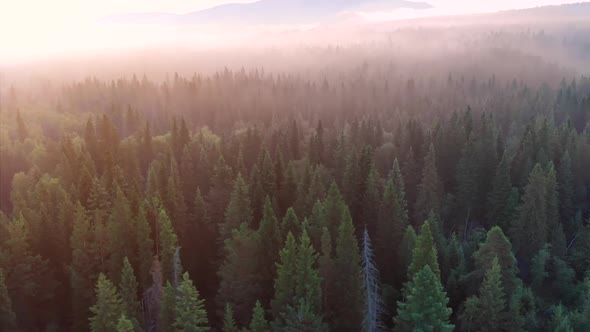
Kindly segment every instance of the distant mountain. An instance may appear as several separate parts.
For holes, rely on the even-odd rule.
[[[363,10],[390,10],[402,8],[423,9],[433,8],[430,4],[423,2],[417,2],[405,0],[261,0],[253,3],[231,3],[185,14],[155,13],[133,13],[116,15],[105,18],[101,21],[108,23],[139,24],[182,24],[205,23],[243,23],[266,24],[290,24],[313,23],[333,19],[343,12]]]

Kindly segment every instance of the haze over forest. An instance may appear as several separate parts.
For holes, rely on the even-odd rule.
[[[158,1],[154,0],[52,1],[25,0],[0,6],[0,332],[36,331],[149,332],[185,331],[262,332],[339,331],[587,331],[590,324],[590,2],[568,4],[560,1],[362,0]]]

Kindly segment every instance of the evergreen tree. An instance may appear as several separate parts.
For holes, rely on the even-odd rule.
[[[274,284],[275,294],[271,304],[273,315],[278,321],[278,326],[283,325],[280,323],[281,313],[285,312],[289,305],[294,305],[293,300],[295,296],[297,251],[297,245],[295,239],[292,233],[288,233],[284,246],[279,255],[280,257],[277,263],[277,276]]]
[[[405,278],[408,274],[408,270],[412,262],[412,258],[414,250],[416,245],[416,241],[417,237],[413,227],[410,225],[408,225],[405,230],[402,240],[399,247],[400,259],[400,265],[403,271],[403,277]],[[401,274],[397,274],[401,276]]]
[[[298,218],[297,217],[293,208],[289,208],[281,223],[281,233],[285,235],[289,233],[295,234],[294,235],[294,236],[299,234],[301,226]]]
[[[138,284],[132,267],[126,256],[124,259],[119,288],[122,302],[122,306],[123,312],[128,319],[132,322],[135,329],[139,329],[141,316],[141,306],[138,297]]]
[[[381,317],[385,311],[381,296],[380,285],[378,277],[379,273],[374,262],[372,246],[367,229],[364,230],[363,237],[363,244],[362,257],[363,271],[365,295],[366,295],[364,316],[363,327],[363,331],[373,332],[382,330],[384,327],[381,321]]]
[[[138,272],[141,288],[146,289],[149,285],[151,281],[149,272],[153,261],[153,241],[151,235],[151,228],[147,220],[146,212],[144,204],[140,204],[135,223],[136,227],[136,240],[137,246],[138,268]]]
[[[341,218],[336,245],[336,256],[334,262],[334,275],[339,277],[335,278],[334,291],[334,300],[329,307],[334,313],[334,321],[330,323],[331,328],[340,331],[357,331],[361,329],[364,298],[360,253],[351,217],[347,208],[344,208]],[[348,304],[343,307],[343,303]]]
[[[118,283],[123,265],[124,257],[135,257],[134,250],[134,245],[136,237],[133,233],[135,229],[132,218],[131,211],[128,201],[120,187],[116,185],[112,211],[108,223],[110,239],[109,244],[109,273],[110,279]]]
[[[225,332],[238,332],[239,330],[236,324],[232,308],[230,304],[226,304],[225,306],[223,320],[223,326],[222,331]]]
[[[512,251],[512,246],[509,240],[498,226],[494,226],[488,231],[485,242],[480,244],[479,249],[473,254],[476,269],[474,272],[475,276],[478,280],[482,280],[486,272],[491,269],[494,258],[497,258],[499,264],[502,277],[501,282],[506,294],[513,294],[520,282],[517,277],[518,271],[516,259]]]
[[[412,279],[414,275],[423,269],[426,265],[430,266],[430,270],[440,279],[440,272],[436,247],[433,238],[431,231],[430,222],[425,222],[418,237],[417,237],[415,246],[413,250],[411,263],[408,269],[408,279]]]
[[[491,267],[486,273],[482,284],[480,288],[478,297],[472,297],[467,300],[465,307],[465,312],[462,318],[462,328],[468,331],[474,329],[478,331],[498,331],[505,330],[509,328],[507,317],[505,294],[502,286],[500,266],[497,257],[493,258]]]
[[[299,298],[296,307],[288,306],[288,311],[285,316],[285,323],[284,332],[323,332],[325,329],[320,316],[317,313],[312,307],[312,306],[303,299]]]
[[[328,299],[332,298],[334,286],[334,260],[332,256],[332,243],[329,231],[325,226],[322,231],[321,244],[321,255],[319,258],[319,272],[321,280],[322,308],[328,321],[332,319],[332,314]]]
[[[273,290],[272,286],[274,281],[276,270],[275,263],[279,257],[278,253],[279,253],[282,242],[279,225],[269,198],[265,199],[263,218],[257,231],[261,242],[260,263],[261,284],[264,289],[262,300],[267,303],[272,296]]]
[[[566,225],[570,225],[570,229],[566,228],[566,232],[571,230],[571,221],[574,217],[575,213],[574,198],[574,176],[572,170],[572,163],[569,151],[566,150],[562,156],[558,168],[557,173],[559,204],[561,221]]]
[[[249,327],[249,332],[270,332],[270,326],[268,322],[265,318],[264,310],[260,302],[258,300],[253,308],[252,317]]]
[[[431,269],[430,265],[424,265],[422,269],[414,274],[411,279],[404,288],[404,301],[398,303],[397,315],[395,319],[395,331],[452,331],[454,326],[448,321],[453,309],[447,307],[448,300],[440,282],[440,278]]]
[[[172,226],[171,222],[166,212],[163,208],[160,208],[158,219],[159,231],[159,254],[161,261],[163,275],[165,280],[174,281],[174,258],[177,248],[177,238]]]
[[[174,330],[173,327],[176,320],[175,314],[177,295],[177,291],[168,280],[162,292],[161,303],[158,322],[158,330],[162,332],[170,332]]]
[[[134,326],[131,320],[127,319],[127,318],[124,313],[123,313],[119,319],[117,324],[116,327],[116,332],[134,332],[135,330]]]
[[[442,185],[439,179],[436,164],[436,154],[432,143],[424,160],[424,166],[422,174],[422,180],[418,188],[418,192],[415,209],[415,220],[418,224],[425,220],[431,211],[436,214],[440,214],[443,195],[442,189]]]
[[[392,243],[401,243],[404,231],[408,224],[408,218],[405,197],[405,189],[403,179],[397,159],[396,159],[387,181],[379,209],[377,221],[377,228],[375,244],[375,255],[382,277],[382,281],[389,284],[393,284],[397,268],[401,258],[400,254],[390,248]]]
[[[304,299],[311,307],[310,309],[318,312],[321,307],[321,289],[320,284],[321,280],[316,266],[317,260],[317,254],[311,243],[306,230],[303,229],[299,242],[295,264],[295,276],[296,280],[295,291],[295,296],[300,299]]]
[[[519,209],[519,219],[513,226],[510,233],[518,253],[523,257],[530,259],[537,251],[541,249],[548,239],[547,206],[546,181],[545,173],[538,163],[530,173],[529,181],[525,189],[522,203]]]
[[[101,273],[99,276],[96,288],[96,303],[89,310],[94,314],[90,319],[90,323],[91,331],[96,332],[108,332],[116,330],[118,319],[123,312],[121,299],[114,285],[107,279],[105,275]]]
[[[225,212],[225,218],[224,222],[220,227],[220,234],[222,241],[230,237],[232,230],[238,228],[243,223],[250,226],[252,222],[252,213],[249,195],[247,185],[239,173],[235,181],[229,204]]]
[[[193,284],[187,272],[185,272],[177,289],[177,295],[175,309],[175,315],[174,326],[178,332],[200,332],[209,331],[207,315],[204,306],[204,301],[199,297],[199,293]]]
[[[515,209],[516,207],[511,204],[512,187],[510,175],[510,159],[505,151],[496,170],[496,173],[492,182],[492,191],[489,193],[487,203],[487,221],[488,225],[499,225],[504,229],[508,229],[516,212]]]
[[[253,231],[243,223],[239,228],[234,230],[230,239],[225,241],[224,250],[225,256],[222,264],[218,272],[220,279],[220,283],[216,299],[220,312],[218,311],[220,317],[223,313],[223,307],[227,304],[231,305],[235,315],[236,320],[240,326],[244,326],[248,324],[250,318],[251,310],[257,299],[261,298],[263,290],[262,280],[260,275],[261,269],[259,258],[261,256],[260,249],[261,241],[257,232]]]
[[[16,327],[16,317],[14,312],[12,308],[12,302],[10,298],[6,287],[4,275],[3,271],[0,268],[0,329],[3,331],[10,331]]]

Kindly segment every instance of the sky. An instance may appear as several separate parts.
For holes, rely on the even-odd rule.
[[[184,13],[202,9],[229,2],[253,2],[253,0],[235,0],[231,1],[217,0],[0,0],[0,61],[8,59],[25,59],[41,55],[46,56],[77,50],[101,47],[108,44],[112,49],[126,44],[131,40],[138,44],[147,43],[158,38],[164,38],[170,32],[168,28],[142,27],[116,27],[97,24],[97,20],[109,15],[133,12],[157,12]],[[369,13],[358,13],[360,18],[373,21],[430,16],[485,12],[575,2],[575,0],[424,0],[435,7],[431,10],[416,10],[404,9],[391,12]]]

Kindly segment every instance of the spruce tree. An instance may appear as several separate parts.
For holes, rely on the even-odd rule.
[[[289,208],[286,213],[286,214],[282,220],[281,225],[281,233],[286,236],[288,233],[292,233],[295,236],[299,234],[300,232],[301,226],[298,218],[293,208]]]
[[[230,237],[232,230],[238,228],[243,223],[250,226],[252,222],[252,212],[248,190],[248,186],[239,173],[234,183],[233,190],[231,194],[230,201],[225,211],[225,216],[224,223],[220,225],[220,235],[222,241]]]
[[[299,242],[297,252],[297,257],[295,263],[295,276],[296,280],[295,289],[295,296],[298,298],[303,298],[311,306],[311,310],[319,311],[321,307],[321,289],[320,284],[321,280],[316,265],[318,256],[310,241],[309,237],[306,230],[303,230]]]
[[[182,276],[182,280],[177,288],[177,292],[175,308],[174,310],[175,314],[174,326],[178,332],[202,332],[209,331],[207,315],[204,305],[204,300],[200,298],[199,293],[195,287],[187,271]]]
[[[270,332],[270,326],[268,322],[265,318],[265,314],[264,309],[259,301],[257,301],[253,309],[252,316],[249,327],[249,332]]]
[[[412,262],[412,258],[414,249],[415,249],[417,236],[414,229],[411,225],[408,225],[405,230],[402,240],[399,246],[400,264],[403,274],[398,272],[398,276],[405,279],[408,274],[408,270]]]
[[[133,324],[131,320],[128,319],[124,313],[122,313],[117,323],[116,328],[116,332],[132,332],[136,331]]]
[[[571,227],[566,228],[566,232],[571,230],[572,220],[575,214],[574,195],[574,177],[572,169],[572,162],[569,151],[566,150],[561,158],[557,172],[557,176],[559,196],[559,204],[561,220],[565,225],[569,225]]]
[[[141,318],[141,306],[138,297],[138,284],[132,267],[126,256],[123,262],[123,267],[120,280],[119,290],[121,297],[123,311],[125,315],[132,323],[138,329],[140,325],[139,323]]]
[[[158,330],[162,332],[172,332],[173,330],[174,323],[176,319],[175,314],[176,303],[177,297],[177,291],[172,285],[170,281],[168,280],[162,292],[160,309],[158,323]]]
[[[413,250],[411,263],[408,269],[408,279],[412,279],[414,275],[423,269],[426,265],[430,266],[430,270],[440,279],[440,272],[438,260],[437,251],[431,231],[430,222],[425,222],[418,237],[417,237],[415,246]]]
[[[257,232],[259,236],[261,249],[260,252],[260,265],[261,285],[264,289],[262,297],[264,303],[268,303],[273,293],[273,284],[276,272],[276,268],[275,264],[279,257],[279,253],[282,243],[282,239],[278,222],[271,204],[270,199],[266,197],[264,206],[263,217],[261,221]]]
[[[153,261],[153,241],[151,235],[151,227],[147,220],[146,212],[144,204],[140,204],[135,223],[136,227],[136,240],[137,246],[138,268],[138,273],[141,289],[147,289],[151,281],[149,272]]]
[[[547,206],[546,181],[545,173],[538,163],[530,173],[527,186],[526,185],[522,203],[519,209],[519,220],[512,226],[510,234],[519,255],[525,258],[530,259],[537,251],[541,249],[548,239]]]
[[[510,175],[510,158],[505,151],[499,164],[492,182],[492,191],[489,193],[487,201],[487,225],[499,225],[506,230],[510,225],[515,214],[515,208],[511,203],[512,185]]]
[[[161,262],[164,280],[174,281],[174,258],[177,248],[177,237],[174,231],[170,220],[166,212],[163,208],[160,208],[158,219],[159,231],[159,254]]]
[[[498,226],[494,226],[488,231],[485,242],[480,244],[479,248],[473,255],[476,269],[474,272],[475,276],[478,280],[482,280],[486,272],[492,268],[493,258],[497,258],[502,276],[501,281],[506,294],[511,294],[515,291],[519,284],[519,279],[517,278],[518,270],[516,259],[512,251],[512,246],[509,240]]]
[[[442,187],[438,174],[436,164],[436,154],[432,143],[424,160],[424,165],[422,173],[422,179],[418,189],[416,204],[414,208],[415,221],[419,224],[423,222],[431,211],[440,215],[443,196]]]
[[[96,303],[89,310],[94,314],[90,319],[90,327],[92,332],[108,332],[116,330],[118,319],[123,312],[122,304],[120,296],[115,287],[106,277],[102,272],[99,276],[96,288]]]
[[[223,319],[223,326],[222,331],[225,332],[238,332],[239,330],[236,324],[233,312],[232,307],[229,303],[225,305]]]
[[[506,303],[504,290],[502,286],[500,266],[498,262],[498,258],[494,257],[491,264],[491,268],[487,271],[482,284],[480,288],[478,297],[472,297],[467,300],[464,313],[461,320],[463,329],[468,330],[475,329],[479,331],[499,331],[509,329],[509,323],[506,308]]]
[[[334,316],[330,326],[339,331],[357,331],[361,329],[364,298],[363,289],[362,274],[360,254],[359,248],[350,214],[347,208],[344,208],[341,218],[336,245],[336,256],[334,262],[334,275],[339,277],[335,278],[334,291],[334,297],[335,301],[331,302],[330,309],[334,311]],[[341,305],[346,302],[345,306]]]
[[[117,283],[119,279],[123,265],[124,257],[135,257],[134,250],[134,245],[136,237],[133,233],[135,229],[133,222],[131,210],[128,201],[120,187],[116,185],[112,211],[108,223],[110,239],[109,244],[109,273],[110,279]]]
[[[454,325],[450,323],[449,319],[453,309],[447,307],[449,300],[446,295],[440,282],[440,278],[431,269],[430,265],[424,265],[422,269],[414,274],[411,279],[404,288],[404,298],[403,302],[398,302],[397,315],[395,319],[395,331],[453,331]]]
[[[281,321],[282,313],[285,313],[289,305],[294,305],[293,300],[295,296],[297,251],[297,245],[295,239],[292,233],[288,233],[284,246],[279,255],[280,257],[277,263],[277,276],[274,283],[275,294],[271,304],[273,315],[278,321],[278,326],[282,326]]]

